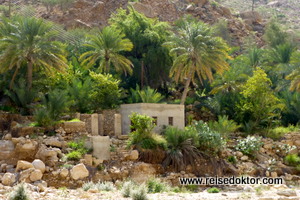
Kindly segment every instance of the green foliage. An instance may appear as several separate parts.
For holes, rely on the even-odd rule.
[[[98,65],[99,72],[105,72],[109,73],[112,66],[113,66],[116,72],[128,74],[126,73],[132,74],[132,62],[124,56],[119,53],[125,51],[132,51],[133,45],[129,39],[125,38],[125,34],[122,33],[118,30],[112,27],[105,27],[102,31],[95,35],[90,36],[90,41],[84,45],[91,49],[81,55],[79,60],[82,60],[82,65],[90,68],[94,66],[97,60],[99,63],[99,67]]]
[[[220,191],[218,188],[214,187],[210,188],[206,191],[209,193],[219,193]]]
[[[264,126],[269,125],[274,119],[278,119],[280,112],[283,108],[283,104],[281,104],[280,100],[275,96],[271,88],[271,80],[267,76],[263,69],[257,68],[254,72],[253,76],[249,78],[242,88],[241,94],[243,97],[238,106],[240,110],[239,117],[240,115],[240,120],[246,122],[253,121],[255,126],[264,125]]]
[[[288,35],[287,33],[283,31],[281,27],[275,21],[271,21],[267,26],[264,37],[265,39],[272,48],[274,48],[279,45],[286,43],[289,40]]]
[[[236,164],[237,162],[237,158],[234,156],[229,156],[227,159],[227,161],[233,164]]]
[[[240,139],[239,138],[237,145],[236,144],[236,149],[237,151],[241,151],[244,154],[253,157],[255,157],[255,155],[259,150],[262,147],[263,143],[261,140],[261,137],[249,136],[246,137],[248,138]]]
[[[195,130],[198,134],[199,145],[199,149],[202,153],[203,152],[208,155],[214,155],[218,153],[221,149],[223,149],[226,143],[224,139],[222,138],[221,134],[211,130],[207,124],[208,123],[206,123],[202,121],[197,121],[199,122],[194,122],[194,124],[189,128]]]
[[[54,123],[50,116],[49,112],[46,107],[42,107],[40,108],[35,110],[34,113],[34,118],[37,123],[37,126],[48,127],[50,127]]]
[[[129,5],[128,10],[120,9],[110,18],[109,23],[114,27],[124,33],[129,40],[133,43],[133,48],[131,52],[126,52],[126,56],[131,60],[134,65],[132,77],[126,79],[126,87],[134,87],[138,83],[142,83],[142,85],[149,85],[153,88],[157,88],[167,81],[169,80],[169,67],[172,63],[172,61],[167,48],[162,45],[170,34],[170,26],[165,22],[161,22],[157,19],[148,18],[143,14],[139,13],[130,6]]]
[[[82,153],[80,151],[74,150],[76,151],[71,151],[70,153],[66,154],[67,160],[79,161],[82,157]]]
[[[146,200],[148,199],[147,194],[147,187],[146,189],[145,185],[142,185],[140,186],[136,189],[131,192],[131,196],[132,200]]]
[[[294,124],[294,125],[300,122],[300,94],[297,92],[283,91],[285,92],[280,93],[280,96],[285,106],[281,113],[282,117],[281,121],[282,119],[283,124],[287,126],[289,124]]]
[[[165,137],[167,141],[167,155],[163,163],[164,166],[171,166],[176,170],[180,170],[184,168],[184,166],[190,165],[194,166],[196,161],[202,156],[197,148],[198,146],[198,133],[191,129],[183,130],[182,130],[175,127],[168,127],[165,131]]]
[[[266,136],[273,139],[273,140],[277,140],[282,138],[286,133],[295,132],[300,130],[298,126],[289,125],[288,127],[283,127],[281,126],[273,128],[269,130],[268,131],[267,135]]]
[[[85,191],[89,191],[88,190],[93,188],[94,184],[92,181],[88,181],[90,182],[86,182],[82,185],[82,189]]]
[[[232,40],[228,27],[228,22],[227,20],[222,18],[223,19],[219,19],[213,26],[214,35],[218,37],[220,37],[229,44],[231,44]]]
[[[284,160],[287,165],[294,166],[298,166],[296,165],[300,164],[300,157],[296,154],[289,154],[291,155],[287,155],[284,159]]]
[[[239,127],[240,129],[240,125],[237,125],[237,123],[235,121],[231,120],[228,119],[228,116],[223,116],[219,115],[218,117],[218,121],[209,121],[208,123],[208,127],[209,125],[210,129],[216,132],[221,133],[224,138],[228,138],[228,135],[235,132]]]
[[[9,200],[30,200],[30,199],[27,194],[24,184],[20,184],[16,186],[16,187],[9,197]]]
[[[120,98],[119,81],[113,78],[112,75],[108,74],[105,75],[92,72],[90,72],[90,76],[91,76],[93,82],[92,84],[92,88],[90,91],[90,96],[92,104],[93,110],[106,109],[111,108],[115,108],[120,102]]]
[[[132,146],[136,146],[137,148],[148,149],[152,149],[161,148],[165,149],[166,147],[166,140],[161,136],[151,132],[155,128],[155,124],[153,122],[154,119],[146,115],[141,115],[136,113],[132,113],[129,117],[131,121],[131,129],[135,131],[130,133],[129,139],[127,144],[129,147]]]
[[[164,97],[155,89],[153,89],[148,86],[141,90],[139,86],[137,84],[135,90],[131,88],[130,90],[131,94],[131,95],[129,98],[129,103],[159,103]]]
[[[168,185],[160,180],[161,179],[154,178],[150,178],[146,183],[146,185],[148,189],[148,193],[159,193],[167,191],[167,189]]]
[[[96,185],[96,189],[99,191],[111,191],[115,190],[115,187],[112,182],[98,182]]]
[[[33,103],[34,100],[37,95],[35,90],[29,90],[26,86],[25,80],[23,79],[19,79],[18,84],[13,87],[12,90],[6,90],[5,93],[14,103],[19,109],[19,110],[21,114],[26,115],[30,114],[30,104]]]

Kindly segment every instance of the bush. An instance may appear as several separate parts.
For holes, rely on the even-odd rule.
[[[147,190],[145,186],[143,185],[141,185],[141,186],[131,192],[131,198],[134,200],[146,200],[148,199],[147,194]]]
[[[282,126],[271,129],[270,129],[266,135],[268,137],[274,139],[272,140],[276,140],[280,139],[287,133],[299,131],[299,127],[291,125],[287,126],[289,127],[282,127]]]
[[[93,110],[106,109],[115,108],[120,102],[120,93],[121,95],[119,88],[119,81],[113,78],[112,75],[108,74],[107,75],[99,74],[90,71],[90,75],[92,79],[92,82],[90,91],[90,95],[92,104],[92,108]]]
[[[214,187],[210,188],[206,191],[209,193],[219,193],[220,191],[218,188]]]
[[[247,138],[239,140],[238,139],[238,144],[236,146],[236,150],[240,151],[244,154],[253,157],[262,146],[263,144],[263,142],[261,142],[261,137],[249,136],[247,136]]]
[[[79,161],[82,157],[82,153],[79,151],[73,151],[69,153],[66,155],[66,156],[68,160]]]
[[[136,186],[132,181],[128,181],[123,184],[121,192],[123,197],[128,198],[129,196],[130,198],[131,192]]]
[[[167,141],[167,155],[163,163],[164,166],[171,166],[176,170],[180,170],[184,168],[185,166],[189,164],[194,166],[196,160],[197,161],[202,156],[197,148],[198,144],[198,133],[191,129],[183,130],[182,130],[175,127],[168,127],[165,131],[165,137]]]
[[[127,146],[130,147],[130,146],[134,146],[137,148],[148,149],[152,149],[161,148],[165,149],[167,145],[165,144],[167,143],[165,139],[161,136],[152,132],[152,131],[155,126],[153,122],[153,118],[150,117],[145,115],[141,115],[136,113],[133,113],[133,114],[129,116],[132,123],[131,127],[134,131],[130,133],[128,142]]]
[[[160,179],[152,178],[148,180],[146,184],[148,189],[148,192],[151,193],[158,193],[166,191],[168,186],[166,186],[168,185],[160,180]]]
[[[194,122],[194,124],[188,128],[193,129],[198,133],[199,149],[201,151],[208,155],[215,155],[222,149],[223,149],[226,143],[220,133],[215,132],[211,130],[207,124],[202,121],[197,121],[199,122]]]
[[[9,200],[30,200],[30,199],[27,194],[24,184],[19,184],[21,185],[16,186],[15,190],[12,192],[9,198]]]
[[[88,190],[93,188],[94,187],[94,183],[91,181],[89,182],[87,182],[82,185],[82,189],[85,191],[89,191]]]
[[[284,159],[284,160],[287,165],[294,166],[298,166],[296,165],[300,164],[300,157],[296,154],[289,154],[291,155],[287,155]]]
[[[95,186],[98,191],[111,191],[115,190],[115,187],[112,182],[98,182]]]
[[[34,118],[37,123],[37,126],[46,127],[52,126],[54,123],[54,122],[51,118],[48,111],[45,107],[42,107],[34,111]]]
[[[224,138],[227,138],[230,133],[234,133],[239,127],[240,129],[240,125],[238,125],[235,121],[231,120],[228,119],[228,116],[218,116],[218,121],[210,121],[208,124],[208,125],[210,128],[212,130],[216,132],[221,133]]]
[[[237,162],[237,158],[234,156],[229,156],[227,159],[227,161],[233,164],[236,164]]]

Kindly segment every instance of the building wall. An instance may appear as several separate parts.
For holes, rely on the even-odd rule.
[[[133,111],[134,112],[152,117],[157,117],[157,126],[154,131],[158,132],[162,129],[163,125],[169,125],[169,117],[173,117],[173,126],[183,129],[185,125],[184,112],[184,105],[166,104],[141,103],[136,103],[138,104],[125,104],[121,105],[120,112],[122,119],[122,134],[128,134],[130,131],[130,122],[129,115],[131,115]]]

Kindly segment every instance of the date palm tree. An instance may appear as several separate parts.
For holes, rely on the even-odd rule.
[[[109,72],[112,65],[117,72],[121,72],[132,74],[132,69],[133,65],[131,61],[124,56],[120,54],[120,52],[131,51],[133,47],[133,45],[129,39],[125,38],[124,39],[125,35],[111,27],[106,27],[100,32],[96,35],[90,36],[90,41],[84,45],[91,49],[80,56],[80,60],[84,66],[91,67],[95,65],[98,60],[99,62],[99,72]]]
[[[201,22],[197,22],[194,20],[186,20],[180,24],[176,34],[171,37],[169,42],[164,43],[171,48],[170,53],[174,58],[173,65],[170,71],[170,76],[173,77],[176,82],[185,81],[184,89],[181,100],[181,104],[184,104],[188,91],[189,86],[191,82],[194,82],[196,75],[197,75],[201,82],[206,79],[212,82],[213,78],[213,72],[221,73],[229,67],[225,59],[229,58],[228,53],[227,55],[228,48],[226,44],[221,38],[212,36],[211,29],[205,24]]]
[[[0,74],[9,70],[15,70],[11,81],[10,88],[12,88],[14,80],[19,70],[23,65],[27,66],[27,88],[30,89],[32,88],[33,71],[35,67],[40,67],[50,71],[54,68],[61,71],[66,67],[65,46],[60,42],[56,40],[57,35],[58,33],[52,30],[52,23],[47,22],[42,19],[23,17],[18,17],[11,20],[4,18],[0,25],[0,61],[1,65]]]

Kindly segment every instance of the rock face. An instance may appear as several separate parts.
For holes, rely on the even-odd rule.
[[[15,174],[11,173],[5,173],[2,178],[1,180],[3,185],[8,186],[12,186],[16,180],[16,178]]]
[[[141,183],[146,181],[150,178],[155,176],[157,174],[157,170],[155,166],[151,164],[145,163],[139,162],[141,163],[138,163],[131,169],[130,174],[131,179],[136,182]]]
[[[52,167],[53,166],[58,162],[58,153],[55,149],[51,148],[47,148],[45,145],[41,145],[35,157],[41,160],[47,165]]]
[[[72,178],[75,180],[83,179],[89,176],[89,172],[85,166],[84,164],[79,164],[75,166],[71,169],[70,173]]]
[[[15,148],[15,146],[13,142],[8,140],[0,140],[0,161],[5,160],[9,158],[13,155]]]
[[[24,137],[21,137],[17,138],[12,138],[12,140],[15,145],[15,152],[14,156],[16,159],[17,160],[27,160],[32,161],[33,158],[37,151],[38,147],[38,142],[33,140],[27,139],[24,138]]]
[[[33,164],[29,162],[21,160],[19,160],[17,164],[16,170],[17,172],[21,170],[26,170],[27,169],[34,168]]]
[[[39,160],[40,159],[35,159],[32,163],[32,165],[35,167],[33,168],[40,170],[43,174],[45,171],[46,167],[43,161]]]
[[[45,145],[55,147],[61,148],[63,145],[63,143],[56,138],[49,138],[44,140]]]

